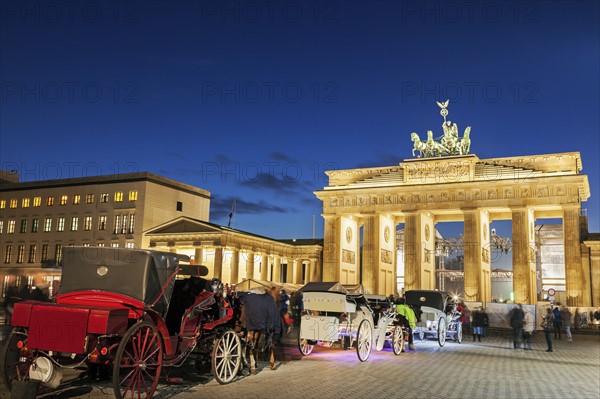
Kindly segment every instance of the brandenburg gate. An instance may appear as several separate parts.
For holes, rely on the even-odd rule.
[[[580,224],[581,204],[590,196],[587,176],[579,172],[583,169],[579,152],[484,159],[470,153],[470,127],[459,137],[457,125],[446,120],[448,101],[438,104],[442,109],[444,135],[437,142],[429,130],[427,140],[422,142],[416,132],[412,134],[414,158],[392,166],[328,171],[329,185],[314,194],[323,202],[324,232],[323,265],[322,281],[339,281],[344,284],[362,283],[370,292],[387,295],[396,292],[396,225],[404,223],[405,290],[436,288],[435,245],[435,226],[437,222],[464,221],[464,292],[466,301],[491,301],[490,222],[498,220],[512,220],[512,252],[514,300],[519,303],[536,304],[537,298],[534,222],[541,218],[562,218],[567,302],[568,306],[591,306],[590,275],[582,266],[580,240]]]

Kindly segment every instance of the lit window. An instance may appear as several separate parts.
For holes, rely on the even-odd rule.
[[[123,215],[122,218],[122,228],[121,233],[124,234],[127,232],[127,215]]]
[[[120,230],[120,222],[121,220],[120,215],[115,215],[115,228],[114,226],[113,234],[119,234]]]
[[[4,221],[2,220],[0,220],[0,234],[4,233],[3,232]]]
[[[105,247],[105,244],[103,243],[97,243],[97,245],[95,246],[100,247]]]
[[[76,204],[80,204],[81,200],[81,195],[74,195],[73,200],[73,204],[78,205]]]
[[[112,243],[111,246],[113,248],[117,248],[119,247],[119,243],[118,242],[116,243]]]
[[[109,195],[108,193],[105,193],[101,194],[101,202],[104,203],[108,203],[109,199]]]
[[[31,244],[29,250],[28,264],[29,263],[35,263],[36,261],[36,251],[37,247],[36,244]]]
[[[77,231],[78,229],[78,217],[72,217],[71,222],[71,231]]]
[[[11,199],[10,202],[10,208],[17,208],[18,204],[18,200],[16,199]]]
[[[129,229],[128,232],[129,234],[133,234],[134,233],[135,221],[135,214],[132,214],[130,217]]]
[[[12,250],[13,246],[11,245],[7,245],[6,248],[5,252],[5,256],[4,263],[8,263],[7,264],[11,262],[12,254]]]
[[[65,217],[59,217],[57,220],[57,231],[61,232],[64,231],[65,225]]]
[[[49,232],[51,231],[52,223],[52,219],[50,218],[46,218],[44,222],[44,232]]]
[[[93,204],[94,202],[94,194],[87,194],[86,197],[86,203],[89,204]]]
[[[20,245],[18,246],[17,263],[23,263],[24,261],[25,245]]]
[[[22,201],[22,208],[28,208],[30,205],[30,198],[23,198]]]
[[[84,230],[86,231],[90,231],[92,227],[92,220],[93,222],[92,216],[86,216],[84,220]]]
[[[15,231],[15,227],[16,221],[14,220],[9,220],[7,229],[7,233],[9,234],[13,234]]]
[[[66,195],[62,195],[60,198],[60,205],[66,205],[68,201],[68,196]]]
[[[33,207],[40,207],[41,205],[41,197],[34,197],[33,202]]]
[[[43,244],[42,246],[41,261],[44,262],[48,260],[48,249],[49,245],[47,244]]]
[[[134,243],[132,242],[127,242],[126,244],[126,248],[133,249],[134,247]]]
[[[6,200],[0,200],[0,209],[5,209],[6,207]]]
[[[27,231],[27,219],[21,219],[20,229],[20,233],[26,233]]]
[[[106,228],[107,220],[107,216],[104,215],[99,217],[99,222],[98,229],[101,230],[105,230]]]
[[[48,197],[47,198],[46,205],[49,206],[53,206],[54,204],[54,197],[50,196]]]
[[[131,190],[133,191],[129,191],[129,201],[137,201],[138,195],[138,191],[136,190]]]
[[[122,202],[123,200],[123,192],[115,192],[114,197],[114,201],[117,202]]]
[[[32,227],[31,232],[36,233],[34,232],[38,232],[39,226],[39,219],[37,218],[33,218],[32,221]]]

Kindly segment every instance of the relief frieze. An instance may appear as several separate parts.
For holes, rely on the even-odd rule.
[[[346,250],[347,249],[342,249],[342,262],[347,263],[355,264],[356,259],[356,255],[354,251]]]
[[[384,263],[389,264],[393,264],[393,252],[385,249],[381,249],[381,262]]]
[[[514,189],[512,188],[505,188],[504,191],[504,198],[514,198]]]
[[[537,198],[538,197],[548,197],[549,193],[548,187],[538,187],[535,192]]]

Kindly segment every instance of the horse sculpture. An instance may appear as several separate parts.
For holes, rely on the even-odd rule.
[[[471,145],[470,136],[470,131],[471,127],[469,125],[465,130],[463,137],[460,141],[458,147],[460,156],[461,155],[468,154],[470,150],[470,143]]]
[[[274,342],[280,338],[283,334],[283,324],[278,307],[273,296],[267,292],[249,291],[249,292],[239,292],[240,304],[240,313],[239,320],[246,333],[246,340],[248,349],[249,365],[249,370],[250,374],[255,374],[257,359],[256,360],[257,352],[260,350],[262,338],[262,348],[269,350],[269,361],[271,370],[275,368],[274,349]]]

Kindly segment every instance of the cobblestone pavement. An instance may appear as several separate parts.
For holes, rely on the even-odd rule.
[[[302,358],[295,346],[293,330],[278,354],[277,370],[270,370],[267,362],[260,361],[257,375],[242,377],[228,385],[220,385],[210,377],[198,375],[191,364],[172,371],[170,375],[183,378],[183,383],[167,384],[162,380],[155,395],[155,399],[215,398],[282,398],[289,399],[366,397],[371,398],[537,398],[542,399],[559,398],[600,399],[600,337],[596,335],[575,335],[573,343],[564,340],[554,341],[554,352],[547,354],[543,334],[537,334],[534,338],[533,350],[512,349],[512,343],[506,335],[487,336],[482,343],[466,339],[461,345],[449,340],[442,349],[434,340],[416,341],[416,351],[408,351],[396,357],[388,347],[381,352],[374,350],[364,364],[359,361],[354,350],[329,349],[317,346],[311,355]],[[108,382],[90,384],[88,380],[75,380],[62,389],[41,395],[43,399],[96,398],[113,397],[112,384]]]

